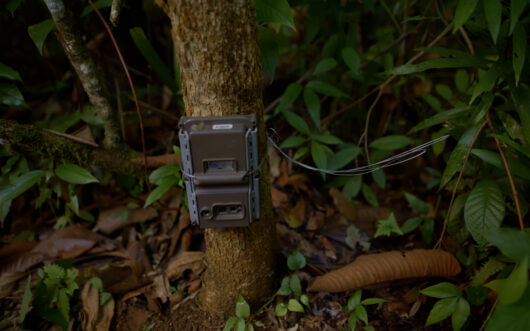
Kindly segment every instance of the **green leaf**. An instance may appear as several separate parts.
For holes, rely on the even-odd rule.
[[[20,309],[20,314],[18,320],[19,323],[22,324],[29,310],[29,306],[31,302],[32,297],[31,288],[31,274],[29,274],[28,277],[24,290],[23,297]]]
[[[258,21],[262,22],[275,23],[279,23],[287,26],[295,30],[295,25],[291,13],[291,9],[287,0],[256,0],[255,4],[256,8],[256,13]]]
[[[320,121],[321,107],[320,100],[316,93],[309,87],[304,88],[303,96],[305,104],[311,118],[315,124],[318,130],[320,130]]]
[[[384,171],[380,168],[379,168],[372,172],[371,171],[371,175],[374,181],[383,189],[385,188],[386,182],[386,177]]]
[[[408,202],[410,207],[416,212],[419,214],[428,214],[429,210],[429,208],[428,204],[421,200],[416,196],[407,192],[404,192],[405,197]]]
[[[405,64],[391,69],[385,72],[386,75],[409,75],[415,73],[423,72],[427,70],[434,69],[460,68],[471,67],[484,67],[484,62],[478,59],[472,58],[437,58],[439,59],[428,60],[418,64]]]
[[[232,317],[227,320],[227,321],[224,328],[223,327],[223,331],[230,331],[234,325],[235,323],[238,319],[237,317]]]
[[[428,326],[439,322],[449,317],[455,311],[457,302],[460,299],[457,297],[450,297],[439,300],[434,305],[428,316],[425,326]]]
[[[480,79],[478,83],[473,90],[473,93],[471,98],[469,104],[472,104],[474,100],[484,92],[490,92],[493,88],[499,76],[499,72],[496,66],[492,66]]]
[[[288,268],[293,271],[295,271],[304,268],[306,264],[306,260],[304,256],[297,250],[294,250],[288,257],[287,262]]]
[[[287,307],[289,311],[298,312],[304,313],[304,309],[302,305],[295,299],[290,299]]]
[[[311,137],[313,139],[322,143],[329,145],[337,145],[342,143],[342,142],[339,138],[328,133],[324,133],[322,134],[316,134]]]
[[[496,229],[485,232],[484,235],[489,242],[499,248],[502,253],[514,261],[518,263],[522,261],[526,258],[530,258],[530,233],[526,232],[522,232],[518,229],[510,228],[499,228],[501,229]]]
[[[343,47],[341,54],[343,59],[345,63],[353,72],[357,73],[359,70],[361,63],[360,57],[357,51],[354,49],[350,47],[345,47],[344,49]]]
[[[51,19],[47,19],[39,23],[32,25],[28,27],[28,34],[35,44],[40,54],[42,55],[42,49],[45,41],[47,37],[52,31],[56,30],[55,22]]]
[[[460,139],[457,145],[452,152],[447,163],[441,178],[440,188],[443,188],[452,178],[458,171],[460,171],[469,147],[474,136],[478,129],[478,127],[473,127],[464,133]]]
[[[302,117],[301,117],[297,114],[293,112],[285,110],[282,110],[282,113],[285,117],[288,123],[294,128],[301,133],[308,135],[310,134],[310,130],[309,127]]]
[[[276,305],[275,310],[275,316],[282,317],[286,315],[288,311],[287,307],[284,303],[280,303]]]
[[[502,18],[502,7],[501,0],[484,0],[484,9],[485,13],[486,21],[494,43],[496,44],[500,29]]]
[[[454,312],[452,316],[452,326],[454,331],[459,331],[465,323],[467,319],[470,314],[470,306],[468,302],[464,299],[463,298],[459,298],[456,304]]]
[[[104,306],[106,302],[107,303],[112,297],[112,294],[108,292],[101,292],[99,298],[99,304],[100,306]]]
[[[67,294],[65,289],[60,289],[57,298],[57,307],[59,311],[65,320],[68,322],[70,317],[69,315],[70,309],[70,305],[69,298]]]
[[[307,139],[304,137],[298,136],[294,136],[288,138],[280,144],[280,148],[290,148],[297,147],[303,144]]]
[[[437,93],[445,99],[449,101],[452,99],[452,91],[449,86],[448,86],[444,84],[436,84],[435,89]]]
[[[362,301],[361,302],[362,305],[370,305],[389,302],[391,301],[385,299],[379,298],[368,298]]]
[[[509,34],[511,34],[514,30],[515,26],[516,26],[520,16],[523,12],[525,8],[526,4],[526,1],[522,0],[511,0],[510,3],[510,27]]]
[[[288,277],[284,277],[282,280],[281,286],[276,293],[278,295],[282,295],[286,296],[291,294],[292,292],[290,286],[290,276],[286,276]]]
[[[25,106],[26,104],[24,98],[22,94],[18,88],[14,83],[5,81],[0,81],[0,104],[5,104],[9,106]]]
[[[472,149],[471,153],[479,158],[485,162],[505,171],[505,167],[503,162],[499,154],[495,152],[487,150],[479,149]],[[530,180],[530,169],[517,159],[508,158],[507,161],[509,167],[512,174],[528,180]]]
[[[466,226],[468,230],[479,245],[483,245],[487,242],[484,236],[485,232],[499,228],[504,217],[505,211],[505,202],[501,191],[497,184],[492,179],[486,179],[479,182],[471,192],[466,202],[464,209],[464,217]]]
[[[310,302],[309,298],[306,294],[302,294],[300,297],[300,299],[301,303],[308,307],[310,307]]]
[[[285,109],[290,105],[295,102],[299,95],[302,90],[302,86],[298,83],[292,83],[287,86],[287,87],[284,93],[282,94],[278,107],[281,111]]]
[[[236,304],[236,316],[240,318],[246,318],[250,316],[250,307],[249,305],[242,296],[239,296],[239,297]]]
[[[420,217],[412,217],[414,218],[407,219],[401,227],[401,231],[402,231],[404,235],[416,230],[421,223],[422,222],[422,218]]]
[[[346,308],[348,311],[352,311],[360,304],[362,295],[362,290],[360,289],[358,290],[357,290],[352,294],[348,300]]]
[[[17,197],[23,193],[39,181],[41,177],[45,176],[45,172],[41,170],[35,170],[26,173],[15,179],[12,184],[6,186],[0,187],[0,203],[2,204],[12,200]]]
[[[103,290],[103,286],[101,278],[97,277],[94,277],[89,280],[92,285],[100,292],[104,291]]]
[[[242,318],[238,318],[237,321],[236,325],[234,329],[236,331],[245,331],[245,328],[246,324],[244,319]]]
[[[515,79],[516,87],[519,83],[519,79],[525,63],[525,58],[527,43],[527,38],[525,28],[521,25],[517,25],[514,31],[513,36],[513,67],[515,75]]]
[[[528,326],[530,325],[530,314],[527,313],[530,311],[530,286],[527,286],[523,295],[517,302],[507,305],[499,304],[495,310],[485,329],[486,331],[511,330],[523,331],[528,330]]]
[[[19,73],[17,71],[1,62],[0,63],[0,77],[6,78],[10,80],[17,80],[21,82],[22,82],[22,80]]]
[[[98,9],[101,9],[111,7],[112,4],[112,0],[98,0],[93,2],[94,6]],[[83,10],[81,13],[81,17],[83,17],[93,12],[94,11],[92,7],[93,6],[87,5]]]
[[[350,98],[348,95],[339,89],[325,82],[317,80],[313,80],[309,82],[308,82],[306,86],[314,90],[319,93],[333,97],[339,97]]]
[[[315,164],[318,168],[325,169],[327,168],[327,158],[326,151],[323,145],[315,141],[311,141],[311,152],[312,158]]]
[[[86,184],[90,183],[99,182],[89,171],[81,167],[74,164],[66,163],[68,164],[62,164],[57,167],[55,171],[56,175],[63,180],[69,183],[74,184]]]
[[[349,178],[343,188],[342,192],[347,199],[351,201],[357,196],[361,189],[362,181],[362,176],[354,176]],[[330,167],[330,169],[334,169],[332,168]],[[330,163],[331,165],[331,160]]]
[[[174,180],[169,180],[165,182],[158,186],[150,193],[145,202],[144,207],[145,208],[152,204],[154,202],[161,198],[170,188],[178,183],[178,179],[172,179]]]
[[[302,289],[300,280],[298,276],[297,275],[293,275],[290,277],[289,286],[293,293],[300,296],[301,294],[302,296]]]
[[[363,195],[363,196],[369,204],[373,205],[371,206],[379,207],[379,203],[378,202],[377,197],[373,191],[368,185],[364,184],[362,184],[361,191]]]
[[[412,128],[408,133],[413,133],[423,129],[428,128],[435,125],[443,123],[450,120],[454,119],[463,115],[468,111],[468,108],[461,107],[463,108],[457,108],[445,111],[445,112],[435,114],[435,115],[421,122]]]
[[[23,0],[7,0],[5,3],[6,10],[7,9],[10,13],[13,18],[14,17],[14,13],[15,11]]]
[[[383,150],[390,150],[390,151],[402,148],[409,145],[413,143],[412,139],[402,135],[391,135],[389,136],[382,137],[373,141],[369,146],[372,148]]]
[[[466,70],[464,69],[458,69],[455,74],[455,85],[458,91],[461,92],[465,92],[467,89],[469,85],[469,76]]]
[[[528,283],[528,257],[525,257],[522,261],[512,272],[508,278],[504,280],[500,290],[498,298],[500,303],[508,305],[514,303],[518,301],[525,291]]]
[[[151,173],[149,177],[150,182],[156,185],[161,185],[165,182],[169,180],[177,180],[181,178],[180,172],[179,170],[179,166],[175,164],[169,164],[158,168]]]
[[[328,169],[333,170],[337,170],[341,169],[351,162],[361,151],[359,147],[351,144],[347,144],[347,146],[336,153],[329,159],[328,164]]]
[[[95,219],[93,215],[89,212],[85,210],[80,210],[78,216],[82,219],[88,221],[94,221]]]
[[[274,32],[264,27],[258,26],[259,35],[259,39],[261,52],[261,62],[263,70],[269,77],[271,82],[274,80],[274,76],[279,56],[279,48],[277,38]]]
[[[423,224],[421,228],[421,232],[422,238],[425,243],[425,244],[430,245],[433,239],[434,231],[434,220],[432,219],[423,219]]]
[[[428,287],[419,292],[427,296],[441,299],[451,297],[460,297],[462,296],[460,292],[456,286],[447,282],[443,282],[438,284]]]
[[[357,317],[357,318],[364,322],[366,324],[368,324],[368,316],[365,307],[362,305],[358,305],[355,309],[355,313]]]
[[[453,25],[454,23],[453,32],[456,31],[465,24],[472,14],[479,0],[459,0],[455,11],[455,15],[453,19]]]
[[[321,60],[316,66],[314,72],[313,70],[313,75],[318,75],[327,72],[332,69],[336,67],[337,63],[337,61],[333,58],[329,58],[329,57]]]
[[[147,38],[142,28],[140,27],[132,27],[129,31],[131,37],[134,43],[144,58],[148,62],[162,82],[175,94],[179,91],[179,87],[176,80],[172,77],[171,72],[162,60]]]
[[[392,234],[390,233],[395,233],[399,235],[403,235],[403,233],[399,227],[393,212],[392,212],[386,220],[379,220],[378,223],[377,230],[374,236],[374,238],[376,238],[382,235],[390,236]]]

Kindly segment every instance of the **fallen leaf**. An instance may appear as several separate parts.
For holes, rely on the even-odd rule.
[[[359,257],[353,262],[339,269],[330,272],[316,278],[312,284],[308,287],[308,291],[335,292],[340,292],[347,291],[397,280],[401,280],[434,277],[451,277],[459,273],[461,269],[459,263],[453,255],[447,252],[440,250],[429,250],[418,249],[405,252],[393,251],[377,254],[363,255]]]
[[[306,227],[305,227],[307,231],[315,231],[322,227],[324,223],[325,217],[323,213],[321,212],[314,212],[309,218],[308,222],[306,223]]]
[[[271,186],[271,191],[272,203],[274,208],[286,208],[288,205],[289,198],[287,194],[282,191],[281,191],[273,186]]]
[[[72,135],[91,143],[95,144],[95,141],[89,126],[87,125],[85,125],[72,133]]]
[[[305,201],[303,198],[299,199],[295,206],[289,211],[288,219],[288,223],[291,228],[297,228],[304,224],[305,222],[306,205]]]
[[[273,146],[269,144],[267,152],[268,152],[269,166],[269,170],[271,175],[273,179],[279,177],[281,173],[280,170],[280,163],[282,158]]]
[[[0,276],[0,298],[3,298],[9,295],[13,292],[16,283],[19,279],[23,278],[26,274],[25,272],[3,272]]]
[[[331,188],[328,193],[332,196],[334,205],[340,213],[351,221],[355,221],[357,216],[356,209],[355,205],[348,200],[337,188]]]
[[[359,245],[363,251],[368,251],[370,247],[370,242],[364,239],[359,229],[354,225],[349,225],[346,231],[346,235],[345,242],[350,248],[355,249],[358,243]]]
[[[378,207],[363,205],[358,205],[356,211],[356,218],[354,223],[360,230],[372,238],[375,233],[377,228],[377,224],[378,220],[384,219],[388,218],[391,212],[389,209],[382,207]]]
[[[147,220],[152,219],[158,216],[158,211],[153,207],[130,209],[126,207],[117,207],[101,211],[98,217],[97,224],[100,231],[106,234],[110,234],[126,225],[145,222]]]
[[[81,313],[81,319],[82,329],[86,331],[90,331],[109,330],[114,313],[115,302],[112,296],[109,300],[108,299],[102,307],[100,304],[100,295],[99,290],[90,282],[86,282],[81,292],[81,302],[82,306]]]
[[[194,274],[198,275],[204,270],[205,266],[203,260],[204,256],[204,252],[196,251],[188,251],[180,253],[176,258],[170,260],[165,270],[165,274],[170,281],[174,281],[183,276],[184,272],[187,270],[192,270]]]

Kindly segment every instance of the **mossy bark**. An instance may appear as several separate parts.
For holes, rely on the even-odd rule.
[[[171,19],[175,49],[179,63],[186,114],[190,116],[214,116],[256,113],[259,120],[260,136],[260,158],[266,157],[266,138],[264,133],[262,91],[263,79],[260,63],[260,58],[255,11],[253,1],[173,0],[166,2],[158,1]],[[237,298],[241,295],[251,304],[256,305],[262,302],[273,293],[275,271],[275,234],[267,167],[265,167],[260,185],[261,207],[261,218],[248,227],[229,229],[223,232],[217,232],[212,229],[205,230],[207,268],[202,278],[203,282],[199,298],[200,307],[208,312],[225,315],[233,313]]]

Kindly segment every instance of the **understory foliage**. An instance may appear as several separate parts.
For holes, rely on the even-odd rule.
[[[393,212],[379,220],[374,237],[401,240],[417,231],[426,247],[442,248],[455,253],[463,269],[455,280],[425,286],[420,293],[428,298],[430,312],[424,326],[442,323],[440,327],[451,325],[454,330],[471,330],[484,323],[486,330],[522,330],[530,328],[530,287],[527,280],[530,255],[530,233],[526,230],[530,191],[530,84],[527,52],[530,6],[526,0],[374,1],[255,0],[263,68],[267,83],[264,93],[267,126],[274,127],[282,138],[280,147],[298,161],[323,169],[340,170],[376,163],[406,149],[449,134],[449,139],[433,144],[420,159],[426,165],[421,190],[404,192],[402,202],[413,216],[400,220]],[[76,223],[94,221],[95,217],[83,203],[83,194],[95,185],[114,186],[139,201],[116,213],[126,224],[129,210],[156,205],[173,186],[183,186],[178,164],[166,164],[148,174],[148,181],[155,186],[148,194],[144,177],[112,173],[111,169],[82,168],[73,161],[34,158],[17,150],[5,136],[0,141],[0,222],[13,223],[12,203],[27,196],[26,205],[53,215],[55,230]],[[56,84],[43,87],[32,76],[29,62],[0,53],[0,111],[30,124],[61,134],[80,128],[90,131],[90,144],[103,142],[103,121],[91,105],[72,90],[71,74],[53,74]],[[184,112],[178,66],[171,43],[150,32],[149,17],[153,3],[144,0],[145,27],[134,23],[119,33],[121,39],[149,68],[146,83],[136,89],[140,98],[158,98],[173,106],[172,113],[147,105],[148,113],[175,119]],[[66,329],[71,318],[71,300],[78,289],[76,269],[53,264],[40,268],[38,281],[27,279],[18,326],[22,326],[30,305],[38,316]],[[15,21],[26,30],[17,33],[2,49],[16,48],[18,37],[33,44],[40,68],[63,52],[53,33],[57,29],[48,15],[38,15],[40,21],[18,8],[38,2],[31,0],[10,0],[0,4],[2,27]],[[388,169],[379,169],[365,176],[334,177],[322,173],[312,174],[317,186],[338,188],[349,202],[379,207],[383,202],[375,191],[391,190]],[[300,273],[307,261],[297,250],[287,257],[288,272],[272,299],[276,318],[305,313],[311,310],[310,296],[303,291]],[[348,314],[348,328],[372,330],[366,306],[384,305],[386,300],[375,298],[362,299],[361,288],[352,294],[343,310]],[[225,330],[253,330],[249,304],[240,296],[235,315],[227,321]],[[180,158],[173,136],[148,146]],[[97,22],[91,7],[84,3],[76,14],[83,25]],[[71,98],[70,112],[60,111],[65,102],[36,107],[36,101]],[[136,138],[137,115],[130,112],[123,115],[130,127],[122,129]],[[125,107],[132,108],[131,96],[123,92],[117,96]],[[98,0],[94,4],[107,13],[112,1]],[[419,177],[418,173],[404,171],[404,177]],[[134,148],[140,149],[139,139],[131,139]],[[426,196],[436,196],[435,201],[427,201]]]

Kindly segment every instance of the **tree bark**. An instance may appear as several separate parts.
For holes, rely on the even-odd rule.
[[[255,11],[253,1],[239,0],[231,1],[197,0],[158,0],[159,4],[166,12],[171,20],[175,50],[179,62],[186,116],[214,116],[256,113],[259,120],[260,138],[260,159],[266,157],[266,139],[264,130],[262,93],[263,79],[260,63],[260,58]],[[274,214],[272,209],[267,165],[265,165],[260,183],[261,208],[261,218],[245,228],[232,228],[220,233],[210,228],[205,230],[207,268],[202,278],[202,288],[198,298],[201,308],[211,313],[226,315],[233,313],[237,299],[241,295],[252,305],[257,305],[272,294],[275,274],[275,244]]]

